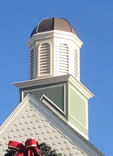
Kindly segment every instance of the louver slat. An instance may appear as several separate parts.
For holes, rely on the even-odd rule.
[[[68,72],[69,60],[69,55],[68,57],[69,53],[68,46],[65,44],[60,44],[58,48],[58,73],[59,73],[63,75],[64,73],[64,75],[68,73],[69,71]]]
[[[74,70],[75,76],[78,80],[78,75],[79,77],[78,72],[78,53],[75,49],[74,54]]]
[[[30,53],[30,79],[33,79],[34,77],[34,49],[32,49]]]
[[[39,63],[39,68],[40,74],[39,72],[40,76],[43,75],[50,74],[50,45],[47,43],[45,43],[40,46]]]

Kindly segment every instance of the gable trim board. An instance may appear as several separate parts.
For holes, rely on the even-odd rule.
[[[63,120],[62,120],[49,109],[43,104],[33,97],[32,95],[28,94],[17,107],[8,118],[0,127],[0,137],[4,134],[5,130],[6,132],[9,126],[10,127],[13,123],[24,110],[25,110],[26,106],[30,104],[31,105],[37,109],[41,114],[49,123],[51,126],[55,128],[58,132],[59,133],[74,146],[77,147],[78,147],[79,150],[84,153],[84,152],[89,156],[94,156],[99,155],[103,156],[104,155],[87,140],[74,130],[69,126],[65,119]]]

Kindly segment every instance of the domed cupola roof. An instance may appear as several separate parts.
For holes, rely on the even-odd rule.
[[[39,25],[36,26],[32,32],[30,37],[31,37],[35,34],[37,33],[49,31],[53,30],[57,30],[67,32],[71,32],[77,36],[78,36],[78,33],[76,31],[66,19],[62,18],[47,18],[43,20],[42,20]]]

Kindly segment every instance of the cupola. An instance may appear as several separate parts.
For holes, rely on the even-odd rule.
[[[87,139],[88,139],[88,100],[94,96],[80,81],[80,49],[83,43],[79,38],[78,34],[68,21],[63,18],[49,18],[41,21],[36,27],[31,34],[31,39],[27,42],[30,49],[30,80],[28,81],[17,83],[16,84],[17,87],[20,88],[20,101],[22,101],[27,94],[30,94],[40,102],[40,105],[45,105],[54,113],[71,127]]]
[[[28,43],[29,49],[30,47],[30,79],[34,79],[48,77],[64,75],[70,74],[76,79],[80,82],[80,49],[83,43],[82,42],[79,38],[77,32],[67,20],[63,18],[48,18],[43,20],[35,27],[36,28],[32,31],[30,40]]]

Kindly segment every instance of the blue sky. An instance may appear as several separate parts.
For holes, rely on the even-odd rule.
[[[1,124],[15,108],[18,104],[19,100],[19,91],[12,83],[16,82],[30,79],[29,78],[29,50],[27,46],[27,41],[28,41],[33,28],[44,18],[49,17],[63,17],[67,19],[75,28],[79,34],[80,38],[84,43],[83,47],[81,49],[81,81],[89,90],[93,92],[95,96],[89,102],[89,136],[90,142],[94,144],[98,148],[107,156],[113,156],[113,100],[112,102],[113,94],[113,0],[106,1],[106,0],[101,1],[95,0],[96,1],[82,0],[40,0],[21,0],[17,1],[13,0],[8,1],[4,0],[1,0],[0,5],[0,55],[1,53],[0,62],[0,72],[1,70],[0,79],[0,121]]]

